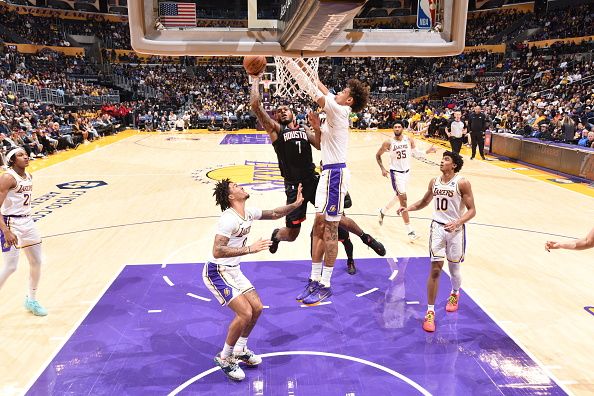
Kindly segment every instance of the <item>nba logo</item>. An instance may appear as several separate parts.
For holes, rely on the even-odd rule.
[[[418,29],[431,29],[435,24],[436,13],[437,3],[438,0],[418,0],[417,25]]]
[[[230,295],[230,291],[229,288],[225,288],[224,291],[224,296],[227,297]]]

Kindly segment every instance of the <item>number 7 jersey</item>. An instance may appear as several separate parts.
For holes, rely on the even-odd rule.
[[[433,186],[433,220],[442,224],[446,224],[461,218],[466,208],[462,200],[462,197],[458,186],[459,182],[462,178],[460,175],[455,175],[449,182],[443,183],[440,177],[435,178]]]
[[[31,214],[32,179],[32,177],[29,173],[25,172],[26,176],[24,179],[13,170],[10,167],[6,172],[16,179],[16,186],[8,191],[7,195],[3,202],[0,210],[2,215],[10,215],[27,216]]]

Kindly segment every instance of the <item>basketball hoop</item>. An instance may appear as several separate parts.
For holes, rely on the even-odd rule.
[[[307,65],[303,70],[309,79],[317,83],[318,79],[318,74],[319,58],[294,58],[275,56],[274,59],[276,67],[276,78],[277,82],[275,95],[278,96],[296,98],[296,97],[303,98],[307,96],[306,92],[300,88],[298,83],[292,76],[286,66],[288,62],[300,60]]]

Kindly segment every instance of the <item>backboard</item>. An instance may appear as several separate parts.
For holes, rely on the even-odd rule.
[[[468,0],[419,0],[419,16],[413,15],[418,23],[405,29],[379,28],[369,27],[357,21],[369,21],[370,19],[353,19],[366,6],[367,0],[284,0],[279,14],[270,19],[258,19],[258,0],[248,0],[247,19],[246,27],[228,27],[164,26],[163,5],[157,0],[128,0],[128,9],[132,48],[140,53],[175,56],[185,55],[196,56],[239,56],[252,55],[302,57],[367,57],[371,56],[392,57],[447,56],[463,52],[465,35]],[[431,20],[429,24],[422,25],[417,21],[425,21],[428,16]],[[422,30],[416,26],[430,27]]]

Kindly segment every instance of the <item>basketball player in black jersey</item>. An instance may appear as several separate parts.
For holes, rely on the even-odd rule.
[[[250,103],[252,109],[268,134],[276,153],[281,174],[285,181],[285,191],[287,198],[287,205],[295,201],[298,183],[302,183],[303,204],[286,217],[286,227],[274,230],[271,239],[273,243],[269,250],[273,253],[277,252],[279,241],[295,241],[300,232],[301,223],[305,220],[308,202],[315,206],[315,195],[320,174],[316,172],[312,157],[311,145],[318,149],[320,148],[319,133],[316,139],[316,134],[313,129],[297,125],[294,121],[293,111],[286,105],[279,106],[276,110],[276,121],[272,119],[262,106],[259,89],[259,78],[253,78]],[[371,247],[379,256],[384,256],[386,251],[383,245],[361,229],[352,219],[342,215],[339,226],[359,236],[365,245]],[[311,113],[307,115],[309,120],[317,125],[319,132],[319,118]]]

